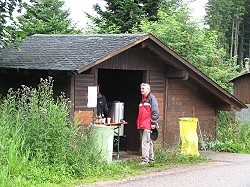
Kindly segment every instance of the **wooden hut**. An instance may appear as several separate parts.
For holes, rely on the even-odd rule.
[[[234,96],[244,103],[246,106],[250,107],[250,72],[248,71],[245,72],[245,73],[231,80],[233,83]],[[240,122],[250,121],[250,108],[244,108],[243,110],[235,112],[235,115],[236,119],[242,121]]]
[[[217,112],[220,110],[240,110],[246,107],[242,102],[222,88],[188,62],[173,51],[151,34],[102,34],[100,35],[34,35],[28,38],[20,46],[19,50],[8,47],[0,52],[0,93],[5,94],[9,87],[17,88],[22,84],[34,86],[39,82],[40,77],[52,76],[54,79],[54,88],[55,94],[65,92],[67,97],[69,97],[73,104],[72,112],[78,114],[82,117],[82,121],[81,125],[87,125],[93,121],[94,112],[93,108],[87,108],[88,86],[100,85],[100,90],[106,97],[109,102],[118,100],[124,102],[124,118],[129,123],[125,126],[124,133],[126,136],[126,150],[139,150],[139,134],[136,128],[136,119],[138,111],[138,105],[141,97],[140,92],[140,83],[147,82],[151,85],[152,92],[158,100],[160,111],[160,135],[158,141],[170,146],[177,145],[179,137],[179,118],[184,117],[198,117],[203,134],[206,135],[216,136],[215,132],[217,121]]]

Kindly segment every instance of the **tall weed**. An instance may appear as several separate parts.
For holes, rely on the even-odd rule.
[[[48,79],[42,79],[37,89],[23,86],[17,91],[10,89],[6,97],[0,102],[0,119],[1,123],[0,130],[1,134],[0,139],[0,186],[31,186],[37,184],[48,184],[50,183],[59,184],[71,178],[82,178],[91,175],[95,175],[96,171],[100,170],[100,166],[105,168],[105,164],[101,164],[99,160],[99,155],[92,145],[91,132],[91,127],[80,131],[78,126],[70,121],[70,107],[69,102],[63,94],[57,98],[53,98],[53,81],[50,76]]]
[[[235,120],[233,112],[220,112],[219,114],[219,118],[217,130],[217,139],[206,143],[206,147],[209,149],[217,151],[231,152],[236,153],[250,153],[250,121],[242,123],[239,123],[241,122]]]

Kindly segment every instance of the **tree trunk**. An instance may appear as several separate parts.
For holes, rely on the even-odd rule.
[[[233,20],[232,27],[231,36],[231,40],[230,53],[230,58],[234,57],[233,56],[233,48],[234,34],[234,17]]]
[[[244,35],[244,24],[242,24],[242,27],[239,32],[240,33],[239,36],[240,37],[239,48],[238,55],[239,53],[239,61],[240,65],[239,69],[241,72],[244,66],[244,50],[243,52],[244,48],[243,50],[244,38],[245,40]]]
[[[239,25],[239,21],[236,17],[235,22],[235,34],[234,49],[234,56],[236,56],[237,57],[235,61],[235,64],[238,65],[238,37]]]

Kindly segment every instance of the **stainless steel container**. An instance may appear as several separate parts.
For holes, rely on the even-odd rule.
[[[111,102],[109,105],[109,117],[111,117],[111,122],[116,123],[121,122],[119,121],[124,119],[124,103],[119,101],[113,101],[115,102]]]
[[[111,117],[111,123],[118,123],[122,121],[120,120],[124,120],[124,103],[119,101],[113,101],[115,102],[110,102],[109,105],[109,117]],[[124,134],[124,125],[123,123],[120,127],[119,134],[119,136],[123,136]],[[118,126],[115,126],[115,136],[118,136]]]

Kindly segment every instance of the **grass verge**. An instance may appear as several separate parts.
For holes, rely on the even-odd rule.
[[[176,148],[172,149],[167,149],[160,145],[155,145],[155,157],[156,161],[154,164],[144,165],[140,165],[140,160],[139,156],[134,158],[125,159],[118,162],[113,162],[107,166],[107,170],[105,172],[101,173],[97,176],[89,176],[81,180],[75,180],[69,181],[70,182],[64,185],[68,187],[79,186],[83,186],[94,185],[95,183],[114,180],[128,179],[128,178],[146,175],[150,172],[158,172],[176,167],[178,166],[191,165],[208,162],[211,160],[207,158],[202,156],[194,156],[181,154]]]

